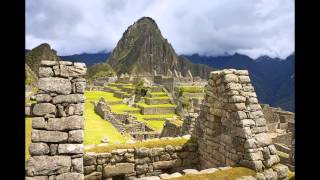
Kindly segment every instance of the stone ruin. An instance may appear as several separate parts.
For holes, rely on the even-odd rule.
[[[197,119],[194,132],[191,136],[197,140],[199,158],[201,169],[206,168],[224,166],[231,166],[238,165],[247,167],[253,169],[257,172],[258,179],[287,179],[288,167],[283,165],[279,164],[280,160],[275,147],[272,143],[271,139],[267,133],[266,121],[260,105],[259,105],[255,91],[251,83],[247,70],[241,70],[227,69],[220,71],[215,71],[211,72],[206,90],[207,90],[204,102],[202,105],[201,112]]]
[[[130,113],[119,114],[111,111],[111,109],[107,104],[104,98],[100,98],[100,100],[99,101],[94,103],[94,109],[96,113],[104,119],[108,121],[122,134],[128,133],[129,134],[136,140],[141,140],[155,138],[159,137],[159,133],[154,131],[153,129],[148,126],[143,122],[137,121],[137,118],[129,114]]]
[[[84,77],[87,69],[85,63],[75,63],[64,61],[42,61],[39,70],[38,91],[36,95],[36,103],[32,109],[32,127],[31,144],[29,150],[31,156],[26,165],[26,180],[45,180],[50,179],[54,180],[77,179],[84,179],[83,170],[83,138],[84,134],[83,129],[83,108],[85,99],[84,94],[86,83]]]

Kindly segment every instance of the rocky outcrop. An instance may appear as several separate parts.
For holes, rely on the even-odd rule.
[[[181,57],[178,57],[170,43],[162,35],[155,21],[148,17],[143,17],[132,25],[128,27],[107,61],[118,74],[125,73],[132,73],[148,75],[157,74],[169,75],[175,70],[182,73],[183,76],[186,76],[189,69],[194,76],[206,77],[213,69],[205,65],[195,65],[185,58]]]

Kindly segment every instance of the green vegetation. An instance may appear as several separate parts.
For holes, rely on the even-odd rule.
[[[147,108],[153,108],[160,107],[158,108],[163,107],[174,107],[177,105],[171,104],[162,104],[150,105],[140,102],[138,103],[137,104],[137,105]]]
[[[114,76],[115,74],[115,73],[110,65],[106,63],[97,63],[99,64],[94,64],[94,65],[88,68],[87,73],[87,78],[90,82],[91,81],[97,78],[107,76]]]
[[[121,135],[113,125],[109,122],[103,119],[98,115],[94,112],[94,109],[93,104],[88,101],[86,101],[84,109],[84,119],[85,117],[84,126],[84,143],[85,145],[92,144],[97,144],[101,143],[101,139],[105,137],[109,139],[110,143],[119,143],[127,141],[130,137],[125,137]]]
[[[289,158],[289,154],[279,151],[277,151],[278,156],[280,156],[284,158]]]
[[[215,173],[201,174],[186,175],[176,178],[172,178],[169,180],[233,180],[240,177],[245,176],[253,176],[256,174],[255,171],[252,170],[248,168],[242,167],[235,167],[230,169],[219,171],[213,172]]]
[[[122,99],[115,97],[114,97],[113,93],[100,91],[87,91],[85,92],[86,102],[95,101],[97,101],[102,97],[107,101],[109,102],[122,101]]]
[[[90,152],[103,153],[112,152],[112,150],[117,149],[130,149],[142,147],[151,148],[155,148],[164,147],[168,145],[178,146],[182,146],[188,142],[190,142],[192,141],[186,138],[173,138],[175,139],[159,140],[141,141],[136,142],[134,143],[128,144],[122,143],[124,144],[112,144],[104,146],[97,146],[93,148],[86,150],[86,152]]]
[[[131,111],[140,111],[140,109],[139,108],[131,107],[126,104],[117,104],[113,105],[110,105],[111,109],[111,111],[115,112],[116,113],[123,114],[124,112]]]
[[[180,95],[181,95],[186,92],[189,93],[204,93],[204,87],[202,86],[180,86],[178,87],[177,88]]]
[[[144,98],[157,100],[160,99],[171,99],[167,96],[163,96],[161,97],[155,97],[149,98],[151,97],[146,97]]]
[[[164,92],[150,92],[150,95],[153,97],[167,97],[167,94]]]
[[[289,170],[288,172],[288,176],[289,180],[295,180],[295,173]]]
[[[31,143],[31,134],[32,126],[32,122],[31,118],[25,118],[25,161],[27,161],[28,160],[30,156],[29,151],[29,147]]]

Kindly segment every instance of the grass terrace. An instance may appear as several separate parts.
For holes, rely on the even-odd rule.
[[[126,104],[118,104],[114,105],[110,105],[111,109],[111,111],[115,112],[116,113],[123,114],[124,112],[131,111],[140,111],[140,109],[135,107],[131,107]]]
[[[114,97],[113,93],[100,91],[87,91],[85,92],[86,102],[94,101],[98,101],[102,96],[106,101],[111,102],[122,101],[122,99],[115,97]]]
[[[110,143],[122,143],[130,139],[129,135],[125,136],[122,136],[114,126],[109,122],[103,119],[98,115],[94,112],[94,108],[93,104],[87,101],[85,104],[84,111],[84,119],[85,117],[84,126],[84,145],[94,144],[98,144],[101,143],[101,139],[105,137],[109,139]]]
[[[169,139],[169,138],[165,140],[161,139],[145,141],[138,141],[134,143],[126,144],[125,143],[121,144],[112,144],[104,146],[97,146],[93,148],[87,149],[86,152],[105,153],[109,153],[116,149],[130,149],[142,147],[151,148],[157,148],[164,147],[168,145],[178,146],[182,146],[188,142],[192,142],[191,141],[189,138],[185,138],[181,137],[183,138],[175,138]]]
[[[150,107],[150,108],[165,107],[174,107],[177,105],[171,104],[163,104],[149,105],[141,102],[136,104],[139,106],[146,107],[146,108]]]
[[[178,90],[183,92],[184,94],[184,92],[191,93],[204,93],[204,87],[202,86],[181,86],[177,87]]]

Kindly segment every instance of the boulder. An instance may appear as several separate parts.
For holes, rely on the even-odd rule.
[[[42,117],[33,117],[32,120],[32,128],[37,129],[45,129],[47,125],[45,119]]]
[[[50,77],[54,76],[54,73],[51,67],[40,67],[39,70],[39,77],[41,78],[46,77]]]

